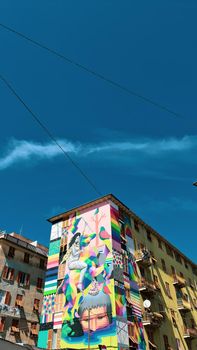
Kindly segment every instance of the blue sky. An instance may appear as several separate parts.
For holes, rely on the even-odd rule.
[[[1,72],[12,84],[25,101],[47,126],[65,149],[88,175],[102,194],[112,193],[193,260],[196,256],[197,188],[191,185],[197,178],[197,131],[196,108],[197,51],[196,24],[197,6],[196,1],[187,2],[182,0],[148,1],[113,0],[97,1],[52,1],[0,0],[0,22],[12,27],[117,82],[183,115],[178,118],[148,104],[69,64],[24,40],[0,28]],[[0,81],[0,108],[1,120],[0,165],[1,204],[0,227],[8,231],[22,231],[24,235],[48,245],[50,226],[46,219],[53,215],[94,199],[98,196],[94,191],[51,142],[24,108]]]

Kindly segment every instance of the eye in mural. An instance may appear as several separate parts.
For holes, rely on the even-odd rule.
[[[73,219],[71,224],[64,229],[64,235],[67,235],[68,247],[64,255],[60,264],[65,264],[65,274],[63,279],[57,290],[58,294],[64,294],[65,301],[63,313],[63,319],[61,341],[61,348],[67,347],[80,349],[88,346],[88,344],[93,347],[97,344],[107,344],[112,347],[117,345],[115,321],[115,307],[114,292],[112,244],[111,238],[110,215],[110,207],[106,205],[102,210],[96,209],[85,213]]]

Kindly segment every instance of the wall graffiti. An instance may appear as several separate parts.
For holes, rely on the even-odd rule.
[[[89,341],[91,347],[95,347],[96,344],[106,344],[110,347],[117,346],[115,315],[114,284],[113,273],[113,262],[110,219],[110,205],[106,205],[81,214],[63,223],[64,236],[67,236],[68,246],[60,264],[65,264],[65,275],[57,290],[57,294],[64,294],[65,300],[62,321],[61,348],[67,347],[80,349],[87,347]]]

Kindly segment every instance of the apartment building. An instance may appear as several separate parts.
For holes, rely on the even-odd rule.
[[[46,276],[38,346],[45,349],[99,349],[103,347],[109,350],[119,349],[132,350],[150,350],[154,349],[165,350],[193,350],[197,348],[197,330],[196,326],[197,316],[196,265],[169,242],[133,213],[130,209],[114,196],[110,194],[61,214],[54,216],[48,220],[52,223]]]
[[[39,318],[43,295],[43,280],[44,282],[48,250],[45,246],[26,238],[21,235],[14,233],[8,234],[4,233],[0,233],[0,319],[0,337],[11,342],[16,343],[33,345],[37,345],[37,340],[39,328]]]

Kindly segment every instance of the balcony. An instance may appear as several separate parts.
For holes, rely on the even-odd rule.
[[[174,274],[173,277],[173,282],[174,286],[181,288],[185,286],[186,282],[184,278],[180,276],[179,276],[176,274]]]
[[[8,305],[4,304],[0,304],[0,314],[3,316],[11,316],[13,318],[19,318],[20,316],[20,309],[17,307],[12,307]]]
[[[154,282],[146,280],[143,276],[139,282],[139,291],[142,293],[155,293],[157,290],[157,288]]]
[[[184,336],[183,334],[184,338],[191,338],[189,339],[197,338],[197,329],[193,327],[191,328],[184,327],[183,332]]]
[[[142,266],[147,267],[151,266],[155,261],[156,263],[156,259],[152,257],[150,252],[146,249],[141,249],[143,250],[138,250],[135,252],[135,256],[136,262],[137,263]]]
[[[182,297],[183,298],[179,298],[177,299],[178,309],[180,311],[186,312],[191,311],[191,306],[190,302]]]
[[[144,326],[147,326],[152,328],[156,328],[160,327],[162,321],[164,317],[163,316],[163,315],[157,312],[145,312],[143,316],[142,322]]]

